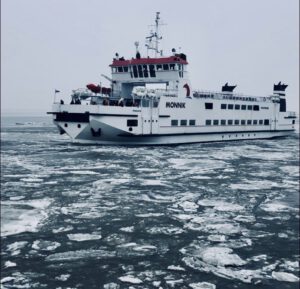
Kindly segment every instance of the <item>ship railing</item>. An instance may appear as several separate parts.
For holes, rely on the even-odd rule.
[[[224,100],[224,99],[228,100],[232,100],[251,101],[256,101],[261,102],[270,101],[270,97],[252,96],[242,94],[223,92],[213,91],[195,90],[197,91],[193,91],[193,97],[198,98],[204,98],[219,99]]]

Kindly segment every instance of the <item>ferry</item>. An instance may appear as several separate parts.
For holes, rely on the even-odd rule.
[[[265,96],[250,96],[234,93],[235,86],[226,84],[222,87],[221,91],[211,91],[193,90],[189,78],[187,56],[183,53],[177,53],[175,49],[170,52],[169,56],[165,56],[159,48],[159,43],[162,38],[158,29],[162,25],[159,11],[157,11],[153,30],[146,39],[147,55],[143,57],[140,52],[139,43],[135,42],[135,57],[126,59],[117,53],[111,64],[111,77],[101,75],[110,82],[108,88],[98,84],[88,83],[85,88],[72,91],[70,103],[54,100],[52,111],[53,121],[61,134],[66,133],[73,142],[87,144],[116,145],[159,145],[241,140],[274,138],[287,136],[294,132],[296,116],[295,112],[286,112],[286,95],[285,91],[288,85],[280,82],[274,85],[272,94]]]

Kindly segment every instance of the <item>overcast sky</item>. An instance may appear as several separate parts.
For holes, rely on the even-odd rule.
[[[135,55],[134,41],[139,41],[144,47],[144,40],[155,17],[155,12],[160,10],[162,19],[167,25],[162,28],[164,40],[162,44],[165,55],[169,55],[173,47],[187,54],[191,81],[193,89],[220,90],[223,83],[237,84],[236,92],[252,95],[267,95],[271,93],[275,82],[282,81],[288,84],[287,93],[287,109],[299,111],[299,0],[153,0],[149,1],[135,0],[116,1],[92,0],[1,0],[1,107],[2,115],[43,115],[50,110],[55,88],[61,91],[59,97],[69,101],[70,90],[83,87],[90,82],[108,85],[107,80],[101,78],[101,74],[110,74],[109,66],[116,51],[127,59]],[[147,52],[143,49],[142,56]]]

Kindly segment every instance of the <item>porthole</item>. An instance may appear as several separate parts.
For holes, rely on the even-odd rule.
[[[81,124],[78,124],[77,127],[80,128],[81,128]]]
[[[65,122],[64,127],[68,127],[68,124],[66,123]]]
[[[130,126],[129,131],[132,131],[132,127],[131,128]]]

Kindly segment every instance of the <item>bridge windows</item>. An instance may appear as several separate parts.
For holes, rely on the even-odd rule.
[[[259,105],[253,105],[253,110],[255,111],[259,111]]]
[[[205,122],[206,125],[211,125],[211,120],[206,120],[206,124]]]
[[[228,120],[227,123],[229,125],[233,125],[233,120]]]
[[[241,108],[241,110],[246,110],[246,105],[242,105]]]
[[[117,67],[117,71],[119,72],[123,72],[123,67],[121,66],[119,67]]]
[[[169,70],[169,65],[167,64],[163,64],[163,70]]]
[[[226,120],[222,119],[221,121],[221,125],[226,125]]]
[[[219,120],[213,120],[213,125],[219,125]]]
[[[221,109],[226,109],[227,108],[227,104],[221,104]]]
[[[269,119],[265,119],[264,121],[264,125],[269,125]]]
[[[235,110],[240,110],[240,105],[239,104],[235,104]]]
[[[128,66],[124,66],[123,68],[124,72],[128,72]]]
[[[257,120],[253,120],[253,125],[257,125],[258,121]]]
[[[133,74],[134,78],[137,78],[138,76],[137,70],[137,66],[133,65],[135,66],[132,66],[133,70]]]
[[[144,77],[147,78],[148,78],[148,72],[147,65],[143,65],[143,69]]]
[[[156,77],[155,68],[155,66],[153,65],[149,65],[150,77]]]
[[[162,66],[163,65],[160,64],[156,65],[157,72],[158,71],[162,70]]]
[[[252,120],[247,120],[247,125],[251,125],[252,124]]]
[[[143,78],[143,72],[142,65],[138,65],[138,74],[139,78]]]
[[[232,110],[233,108],[233,104],[228,104],[228,109]]]
[[[213,109],[213,103],[205,103],[205,109]]]
[[[252,110],[253,108],[253,106],[252,105],[248,105],[247,108],[247,110]]]
[[[189,120],[189,125],[191,126],[195,126],[196,122],[195,120]]]
[[[180,123],[181,126],[186,126],[187,124],[187,120],[181,120]]]
[[[241,125],[245,125],[246,123],[246,121],[245,120],[241,120]]]
[[[259,120],[259,125],[263,125],[263,120]]]
[[[237,120],[234,120],[234,125],[239,125],[239,120],[235,119]]]

